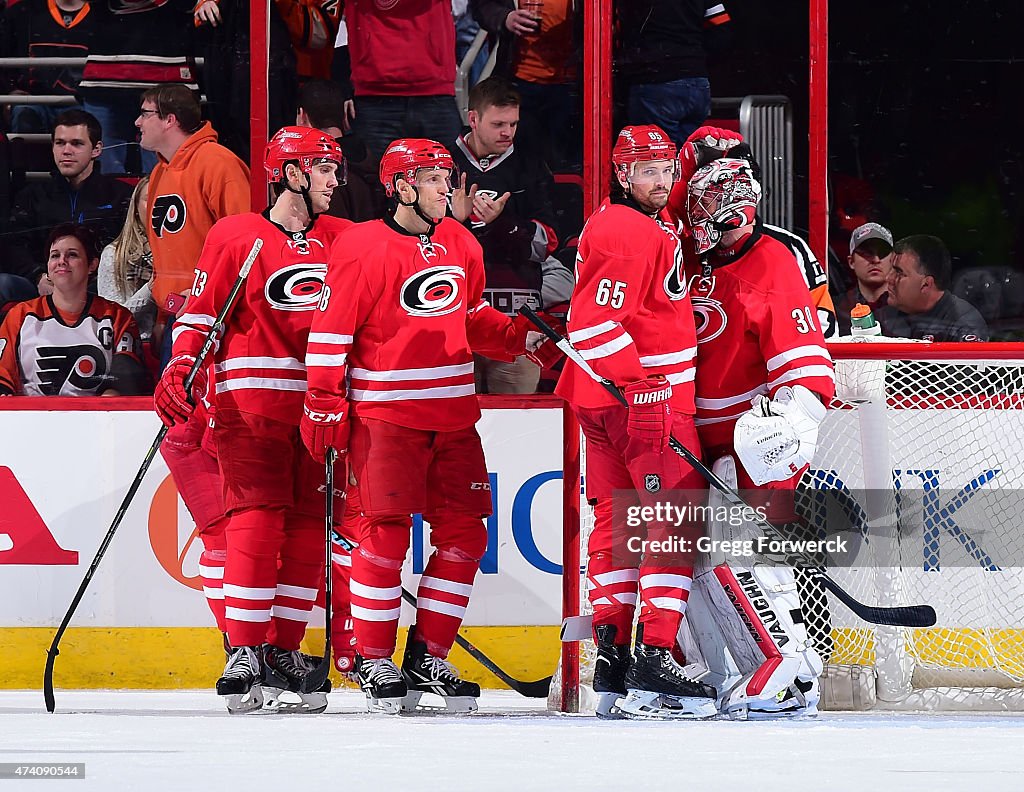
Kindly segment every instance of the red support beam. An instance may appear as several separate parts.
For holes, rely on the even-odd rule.
[[[269,30],[269,0],[254,0],[250,5],[250,180],[252,211],[261,212],[267,205],[267,183],[263,166],[263,153],[269,136],[268,123],[268,64]]]
[[[586,0],[584,14],[584,69],[583,73],[584,101],[584,217],[589,217],[597,208],[608,193],[611,178],[612,118],[612,0]]]
[[[828,0],[809,0],[809,117],[808,121],[809,149],[808,175],[809,179],[808,204],[808,233],[810,247],[823,266],[827,266],[829,210],[828,189],[828,59],[829,7]]]

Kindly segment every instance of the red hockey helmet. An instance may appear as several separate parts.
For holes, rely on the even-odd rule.
[[[620,131],[612,152],[612,161],[616,171],[629,179],[633,176],[634,166],[639,162],[670,160],[676,163],[675,178],[678,178],[678,163],[676,159],[677,147],[668,135],[657,125],[632,125],[625,127]]]
[[[438,142],[427,139],[412,139],[406,138],[393,141],[388,147],[381,159],[379,177],[388,198],[395,195],[395,178],[400,177],[411,183],[415,180],[416,170],[438,168],[454,171],[454,161],[448,150]]]
[[[264,163],[268,181],[275,183],[284,179],[285,165],[290,162],[296,163],[303,173],[310,174],[314,165],[323,162],[335,162],[338,167],[337,177],[339,184],[345,183],[345,159],[340,146],[334,139],[320,130],[310,127],[286,126],[278,130],[267,144],[265,152]]]
[[[688,184],[687,203],[687,212],[698,254],[702,254],[719,244],[724,231],[743,227],[754,223],[757,208],[762,192],[760,184],[754,176],[751,164],[746,159],[730,158],[720,158],[698,169]]]

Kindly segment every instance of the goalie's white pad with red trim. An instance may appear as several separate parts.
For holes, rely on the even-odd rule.
[[[778,390],[774,399],[769,400],[766,396],[757,396],[752,401],[752,409],[740,417],[734,429],[734,448],[745,470],[755,484],[760,485],[773,481],[783,481],[797,474],[812,461],[816,445],[819,426],[826,413],[825,407],[816,395],[802,385],[792,387],[784,386]]]

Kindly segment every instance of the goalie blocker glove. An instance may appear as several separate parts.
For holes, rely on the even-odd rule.
[[[326,461],[327,448],[333,448],[339,455],[347,452],[350,430],[348,400],[342,397],[319,396],[309,391],[305,398],[303,413],[299,427],[302,441],[313,458],[323,465]]]
[[[803,386],[797,385],[791,388],[786,386],[779,389],[774,399],[769,400],[765,395],[755,397],[752,402],[752,409],[738,419],[734,433],[735,451],[747,473],[757,486],[769,482],[787,480],[800,473],[813,459],[819,427],[826,414],[826,408],[815,394]]]
[[[183,354],[174,357],[169,361],[154,391],[154,403],[155,409],[164,425],[170,427],[178,423],[185,423],[195,410],[196,402],[207,392],[208,382],[205,370],[201,367],[197,372],[192,385],[191,393],[186,392],[185,381],[197,358],[191,355]]]

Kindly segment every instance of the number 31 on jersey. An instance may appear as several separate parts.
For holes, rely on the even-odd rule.
[[[806,334],[811,332],[816,329],[815,319],[813,309],[808,307],[794,309],[791,314],[796,323],[797,331],[802,334]]]

